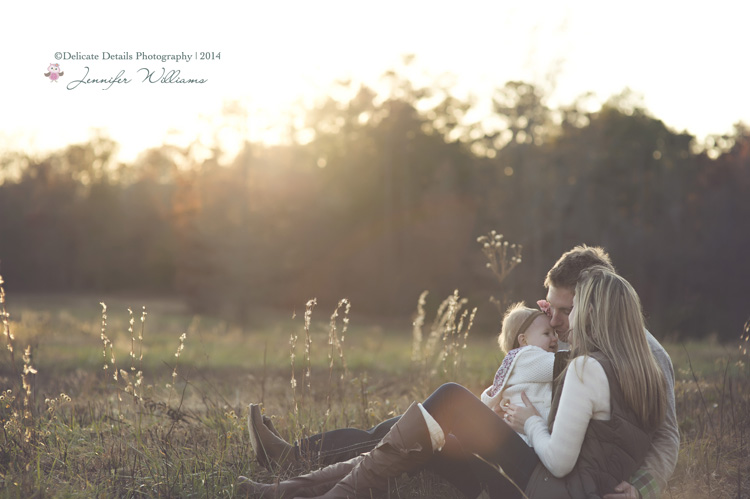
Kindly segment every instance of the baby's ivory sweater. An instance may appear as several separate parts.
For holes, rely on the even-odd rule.
[[[547,421],[551,406],[553,371],[555,354],[536,346],[528,345],[508,352],[496,374],[493,384],[482,393],[481,400],[489,407],[494,410],[500,403],[503,398],[509,399],[511,404],[523,406],[524,404],[520,393],[525,392],[527,396],[546,422]],[[530,443],[527,435],[519,434],[529,445]]]

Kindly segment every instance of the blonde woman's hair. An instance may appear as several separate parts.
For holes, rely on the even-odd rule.
[[[662,421],[666,412],[666,390],[664,374],[658,365],[648,345],[639,297],[627,280],[603,266],[594,266],[582,272],[576,286],[571,324],[571,358],[582,355],[587,357],[591,352],[599,351],[609,359],[627,405],[632,409],[642,426],[648,429],[655,429]]]
[[[503,318],[501,333],[498,336],[498,345],[506,354],[512,350],[520,347],[518,339],[519,335],[525,332],[536,317],[543,315],[543,312],[525,306],[524,302],[518,302],[509,306]]]

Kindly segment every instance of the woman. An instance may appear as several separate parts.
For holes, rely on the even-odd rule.
[[[576,285],[571,328],[571,361],[556,389],[548,425],[531,406],[511,405],[502,419],[465,388],[451,383],[441,386],[422,404],[413,404],[371,452],[306,475],[272,485],[256,484],[246,479],[241,480],[241,489],[258,497],[319,497],[331,499],[370,496],[370,490],[384,490],[389,478],[420,469],[437,454],[449,451],[446,441],[457,440],[464,455],[475,455],[501,469],[509,481],[488,483],[490,497],[511,497],[514,487],[525,491],[529,497],[598,497],[608,492],[637,469],[650,446],[649,434],[663,419],[666,408],[665,380],[647,344],[638,296],[626,280],[604,267],[594,267],[583,272]],[[525,433],[533,447],[528,447],[514,430]]]

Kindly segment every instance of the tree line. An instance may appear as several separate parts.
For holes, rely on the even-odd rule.
[[[639,290],[651,328],[659,336],[698,336],[714,332],[726,339],[738,338],[750,311],[750,260],[746,257],[750,234],[750,128],[739,123],[729,135],[710,137],[700,145],[692,135],[671,130],[626,92],[589,111],[585,96],[568,105],[550,108],[540,89],[526,82],[509,82],[494,93],[492,119],[471,122],[472,101],[459,99],[438,84],[420,88],[392,73],[390,93],[382,96],[366,86],[353,90],[347,100],[326,99],[305,112],[305,121],[290,127],[288,142],[278,145],[245,142],[239,153],[229,159],[218,144],[197,155],[198,143],[183,147],[166,144],[145,151],[129,164],[116,160],[117,142],[103,134],[42,156],[7,151],[0,160],[0,270],[8,289],[32,292],[138,292],[179,294],[193,310],[247,323],[258,306],[298,308],[313,296],[321,302],[350,298],[354,310],[379,316],[412,313],[422,289],[446,297],[456,288],[478,306],[500,292],[505,300],[542,299],[544,273],[564,251],[579,243],[605,246],[618,269]],[[495,228],[511,242],[523,245],[522,261],[498,290],[475,240]],[[487,330],[495,333],[499,320],[495,307],[482,307]]]

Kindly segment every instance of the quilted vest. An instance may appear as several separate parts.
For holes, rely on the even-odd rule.
[[[613,491],[615,486],[632,476],[642,463],[650,447],[651,442],[650,433],[639,427],[634,413],[626,405],[622,391],[613,371],[610,361],[601,352],[595,352],[590,355],[601,364],[607,376],[610,392],[611,420],[590,420],[578,459],[571,473],[562,478],[555,478],[541,463],[535,469],[526,488],[526,494],[531,498],[555,499],[553,498],[594,499]],[[564,378],[555,391],[550,418],[553,424],[564,382]]]

